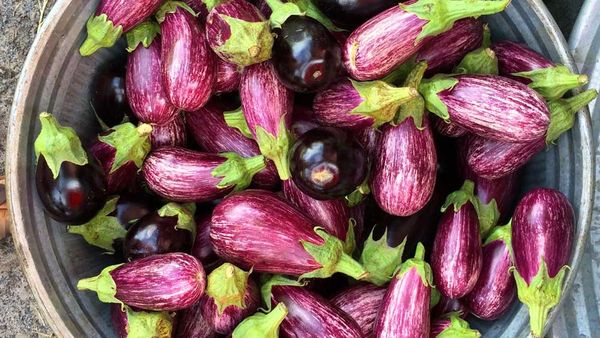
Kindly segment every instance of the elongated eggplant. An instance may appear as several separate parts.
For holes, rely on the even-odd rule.
[[[163,147],[152,152],[147,158],[142,169],[142,174],[150,189],[159,195],[170,200],[182,202],[206,202],[220,198],[224,196],[233,190],[241,190],[248,186],[252,179],[253,175],[264,168],[264,159],[261,155],[250,158],[243,158],[235,153],[224,153],[220,154],[203,153],[176,147]]]
[[[167,97],[174,106],[185,111],[192,111],[201,108],[211,97],[215,80],[215,64],[214,57],[206,41],[204,28],[196,19],[191,8],[183,3],[175,1],[168,1],[161,6],[156,16],[161,28],[161,40],[162,80]]]
[[[170,121],[164,124],[154,125],[150,137],[152,149],[157,149],[164,146],[171,146],[184,147],[187,143],[186,123],[184,113],[179,113]]]
[[[434,127],[437,132],[444,136],[451,137],[456,137],[454,138],[465,136],[468,132],[464,129],[451,122],[446,122],[442,119],[435,117],[432,118]]]
[[[432,323],[435,322],[435,319],[439,319],[450,313],[457,313],[460,318],[466,319],[469,314],[469,310],[461,299],[454,299],[446,297],[440,294],[440,298],[438,302],[432,309],[431,313]],[[432,325],[432,330],[431,334],[433,337],[433,331],[434,327]]]
[[[219,256],[241,267],[260,272],[276,273],[294,276],[324,278],[331,276],[335,272],[341,272],[357,279],[365,278],[367,274],[361,266],[343,251],[343,243],[320,228],[316,228],[313,222],[296,209],[286,203],[274,193],[257,190],[247,190],[227,197],[216,207],[213,213],[210,235],[215,250]]]
[[[472,181],[467,180],[461,189],[449,195],[442,209],[443,213],[435,239],[431,257],[431,261],[436,287],[442,295],[451,298],[459,298],[470,292],[474,287],[478,279],[482,266],[482,257],[479,221],[473,194],[474,186]]]
[[[567,92],[572,89],[580,87],[588,83],[588,76],[572,73],[565,65],[557,65],[540,54],[523,45],[509,41],[503,41],[493,45],[492,47],[498,58],[499,64],[500,75],[511,76],[521,82],[527,84],[541,94],[548,100],[553,100],[560,99]]]
[[[39,197],[47,214],[52,218],[60,222],[71,224],[82,224],[90,221],[103,206],[106,200],[106,180],[101,169],[94,161],[90,162],[78,136],[72,128],[61,126],[55,118],[50,113],[41,113],[39,117],[41,124],[41,130],[34,144],[34,148],[36,159],[36,186]]]
[[[216,58],[216,81],[214,87],[214,93],[218,94],[222,93],[226,93],[233,92],[239,89],[239,85],[241,76],[241,68],[237,65],[224,61],[219,58]]]
[[[353,0],[349,1],[339,0],[317,0],[313,3],[338,26],[345,29],[352,30],[372,17],[397,4],[397,2],[392,0]]]
[[[212,328],[204,314],[200,302],[198,302],[190,307],[177,313],[176,328],[173,337],[178,338],[215,338],[219,336]]]
[[[155,312],[135,311],[126,306],[123,310],[119,304],[113,304],[111,307],[111,318],[114,330],[119,338],[127,338],[136,335],[147,337],[171,337],[173,330],[173,319],[167,312]]]
[[[430,313],[431,291],[433,284],[431,267],[424,261],[425,249],[420,243],[416,250],[415,257],[403,263],[388,287],[375,322],[374,330],[376,337],[398,338],[403,337],[416,337],[429,338],[430,326]]]
[[[291,120],[293,109],[293,93],[279,81],[272,63],[268,61],[263,63],[245,67],[240,84],[240,93],[243,110],[248,126],[262,153],[265,157],[273,161],[282,180],[289,179],[290,175],[287,161],[288,151],[291,144],[290,136]]]
[[[476,330],[470,328],[468,322],[467,322],[459,317],[461,316],[457,313],[449,313],[443,317],[436,319],[432,321],[431,326],[430,338],[447,338],[451,337],[470,338],[477,338],[482,335]]]
[[[155,255],[128,263],[109,266],[103,270],[98,276],[80,280],[77,285],[78,290],[87,290],[97,292],[100,301],[107,303],[125,304],[140,309],[154,311],[175,311],[187,308],[197,302],[203,294],[206,283],[206,277],[203,267],[197,259],[185,253],[168,253],[170,254]]]
[[[559,191],[543,188],[538,188],[526,194],[518,204],[513,217],[512,226],[512,245],[515,268],[513,272],[516,282],[519,300],[529,307],[531,332],[534,337],[542,337],[548,313],[551,308],[558,304],[562,291],[562,284],[565,276],[573,242],[574,226],[574,211],[568,199]]]
[[[444,5],[442,11],[440,2],[428,0],[418,0],[390,8],[374,17],[356,29],[347,40],[344,49],[344,60],[346,69],[353,78],[361,81],[378,79],[383,77],[412,56],[423,46],[429,36],[434,36],[450,29],[455,21],[464,18],[473,17],[500,12],[509,4],[510,0],[492,1],[454,1]]]
[[[371,337],[374,333],[373,329],[376,317],[381,307],[386,292],[386,288],[377,286],[370,284],[359,284],[341,292],[336,296],[330,300],[331,304],[343,311],[356,321],[360,328],[364,337]]]
[[[197,227],[196,236],[192,249],[192,255],[198,259],[207,270],[211,270],[207,268],[219,259],[215,252],[210,239],[210,230],[212,213],[199,212],[195,218]]]
[[[282,322],[287,315],[288,311],[284,303],[280,303],[267,313],[257,312],[253,315],[245,319],[236,327],[231,336],[233,338],[257,337],[270,338],[279,338],[279,329]]]
[[[126,71],[125,66],[126,62],[126,58],[118,58],[101,66],[94,77],[91,92],[91,105],[95,114],[102,126],[111,127],[128,121],[132,118],[133,114],[129,105],[125,87],[125,77]]]
[[[91,55],[101,48],[113,46],[123,33],[127,32],[151,16],[158,8],[162,2],[161,0],[145,0],[139,1],[117,0],[102,0],[99,5],[95,13],[91,16],[86,25],[87,31],[87,38],[80,47],[79,51],[82,56],[87,56]]]

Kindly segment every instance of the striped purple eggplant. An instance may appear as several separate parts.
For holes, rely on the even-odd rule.
[[[451,298],[459,298],[470,292],[477,282],[482,266],[482,257],[479,221],[473,196],[474,186],[472,181],[466,180],[461,189],[449,195],[442,209],[443,214],[435,238],[431,257],[431,261],[436,287],[442,295]]]
[[[521,83],[511,79],[492,75],[458,75],[456,76],[439,76],[423,82],[419,88],[420,93],[424,96],[427,109],[445,120],[449,121],[474,134],[486,138],[511,142],[524,142],[536,140],[544,137],[548,130],[550,122],[550,111],[543,98],[532,89]]]
[[[255,6],[245,0],[226,0],[219,3],[211,9],[206,21],[206,38],[210,46],[220,59],[244,67],[270,60],[274,40],[269,23]]]
[[[378,312],[381,307],[386,292],[386,288],[376,286],[372,284],[359,284],[343,291],[330,300],[331,304],[343,311],[356,321],[360,328],[364,337],[372,337],[374,333],[373,329],[376,317]]]
[[[207,17],[208,13],[208,11],[207,6],[203,0],[181,0],[185,3],[197,14],[198,18],[198,19],[203,20]]]
[[[86,25],[87,31],[87,38],[80,47],[79,51],[82,56],[87,56],[91,55],[101,48],[113,46],[121,36],[148,18],[158,9],[163,0],[141,0],[137,1],[123,0],[102,0],[98,6],[95,13],[89,19]]]
[[[445,3],[442,10],[441,3],[429,0],[418,0],[395,6],[383,12],[369,20],[354,31],[347,40],[344,47],[344,61],[346,69],[353,78],[362,81],[382,78],[419,51],[426,41],[426,37],[438,35],[450,29],[455,21],[464,18],[473,17],[500,12],[509,4],[510,0],[492,1],[453,1],[449,3]]]
[[[399,338],[403,337],[418,338],[428,338],[430,330],[430,312],[431,292],[433,284],[431,267],[424,260],[425,250],[422,244],[418,244],[414,258],[408,260],[402,264],[388,287],[374,325],[375,336],[379,338]]]
[[[172,146],[183,147],[187,144],[186,121],[183,113],[179,113],[174,119],[164,124],[154,125],[150,137],[152,149],[157,149],[166,146]]]
[[[469,314],[469,310],[461,299],[454,299],[446,297],[440,294],[440,298],[438,302],[432,309],[431,314],[431,318],[435,320],[440,318],[450,313],[454,312],[458,314],[460,318],[466,319]],[[432,328],[432,334],[433,332],[433,326]]]
[[[462,319],[458,313],[450,313],[441,318],[438,318],[432,321],[431,324],[430,338],[444,337],[477,338],[482,336],[477,330],[469,328],[469,323]]]
[[[144,310],[157,311],[175,311],[188,308],[199,300],[205,290],[206,278],[204,270],[198,259],[184,253],[168,253],[170,254],[155,255],[128,263],[109,266],[103,270],[98,276],[80,280],[77,285],[78,290],[88,290],[97,292],[99,298],[102,302],[109,303],[123,304]]]
[[[209,213],[199,212],[195,218],[197,228],[196,235],[192,249],[191,254],[199,260],[208,271],[208,266],[218,261],[218,258],[210,241],[210,230],[212,214],[210,211]]]
[[[432,118],[433,125],[436,131],[440,134],[444,136],[451,137],[455,138],[465,136],[468,132],[464,129],[451,122],[445,122],[444,120],[437,117]]]
[[[162,45],[161,49],[162,71],[162,79],[166,94],[170,101],[175,107],[187,111],[192,111],[201,108],[211,97],[215,80],[215,65],[214,57],[204,37],[204,27],[198,22],[190,8],[181,2],[173,1],[166,1],[159,10],[157,14],[157,19],[160,24]]]
[[[519,300],[529,307],[531,332],[534,337],[542,337],[548,313],[551,308],[559,303],[562,291],[562,286],[571,252],[573,241],[575,222],[573,209],[567,198],[560,192],[552,189],[538,188],[526,194],[518,204],[513,216],[512,227],[512,245],[515,268],[513,272],[516,281]]]
[[[178,312],[176,316],[176,327],[173,336],[175,338],[215,338],[219,336],[212,328],[203,313],[201,304],[197,302],[190,307]]]
[[[244,68],[240,84],[240,94],[243,110],[248,126],[262,153],[265,157],[273,161],[282,180],[289,179],[290,175],[288,163],[288,153],[291,142],[290,138],[291,118],[293,110],[293,92],[286,88],[279,80],[271,62],[268,61]]]
[[[226,197],[216,208],[213,213],[210,235],[212,243],[217,254],[226,260],[246,269],[253,268],[254,271],[294,276],[324,278],[331,276],[335,272],[341,272],[357,279],[365,278],[367,274],[361,266],[343,251],[343,242],[319,228],[307,217],[273,193],[259,190],[247,190]]]
[[[344,79],[317,94],[313,104],[314,116],[315,121],[323,125],[355,129],[376,128],[392,120],[400,106],[418,96],[417,91],[413,88],[396,88],[383,81],[358,82],[351,79]]]
[[[171,337],[173,330],[173,319],[167,312],[153,312],[135,311],[126,306],[123,308],[118,304],[111,304],[111,321],[116,334],[120,338],[127,338],[136,334],[145,337],[156,337],[160,338]]]
[[[241,76],[241,68],[235,64],[224,61],[219,58],[215,58],[216,66],[216,81],[213,89],[216,94],[233,92],[239,89],[239,85]]]
[[[548,100],[553,100],[561,98],[567,92],[572,89],[580,87],[588,83],[588,78],[586,75],[574,74],[568,68],[563,65],[557,65],[542,55],[537,52],[532,50],[525,46],[511,41],[503,41],[493,45],[492,47],[498,59],[500,75],[510,76],[536,90]]]

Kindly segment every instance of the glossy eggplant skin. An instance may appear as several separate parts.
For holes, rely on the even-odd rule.
[[[150,137],[152,149],[157,149],[164,146],[171,146],[184,147],[187,143],[186,123],[184,113],[179,113],[170,121],[163,124],[154,125]]]
[[[110,127],[123,123],[124,119],[132,116],[132,112],[128,102],[128,99],[125,87],[125,76],[126,72],[124,63],[119,60],[115,60],[102,66],[94,78],[91,96],[91,104],[96,115],[104,124]]]
[[[377,314],[383,302],[383,299],[386,293],[386,288],[376,286],[372,284],[359,284],[343,291],[330,300],[331,304],[343,311],[356,321],[360,328],[364,337],[372,337],[374,333],[373,328]]]
[[[138,168],[132,160],[125,163],[111,174],[111,170],[116,153],[116,149],[110,145],[102,142],[96,138],[89,150],[91,154],[97,161],[101,165],[107,186],[106,189],[109,194],[116,194],[129,189],[135,184]]]
[[[116,217],[120,224],[127,230],[132,226],[134,222],[140,219],[154,210],[155,205],[149,196],[142,194],[138,194],[134,195],[130,194],[125,194],[120,196],[117,202],[115,211],[110,215]]]
[[[339,27],[350,30],[352,30],[372,17],[397,4],[397,2],[392,0],[352,0],[348,1],[342,0],[317,0],[313,3],[329,18]]]
[[[201,212],[196,215],[195,219],[197,227],[196,236],[192,249],[192,255],[198,259],[203,264],[205,268],[209,265],[213,265],[219,259],[215,252],[211,242],[210,241],[210,230],[212,214],[211,212],[205,213]]]
[[[38,161],[36,169],[36,186],[38,194],[47,214],[56,221],[71,225],[82,224],[90,221],[104,205],[106,198],[106,190],[107,184],[102,170],[93,162],[81,166],[65,161],[61,165],[58,177],[55,179],[42,154]]]
[[[432,309],[431,314],[432,322],[436,319],[444,316],[449,313],[455,312],[459,313],[461,318],[466,319],[469,314],[469,310],[464,303],[463,299],[453,299],[440,295],[440,299],[438,303]],[[433,335],[433,325],[432,327],[432,337]]]
[[[117,0],[102,0],[98,6],[96,12],[97,16],[105,14],[115,27],[122,26],[122,31],[127,32],[142,22],[155,12],[162,3],[160,0],[145,0],[139,1]]]
[[[227,62],[215,57],[216,67],[216,81],[214,87],[214,93],[218,94],[223,93],[227,93],[236,91],[239,87],[240,80],[241,76],[241,71],[240,67],[234,64]]]
[[[493,45],[492,47],[498,58],[500,71],[502,75],[511,75],[515,73],[530,71],[540,69],[553,67],[556,65],[538,53],[520,44],[509,41],[502,41]],[[513,77],[526,84],[532,81],[525,78]]]
[[[272,59],[281,82],[289,88],[297,92],[316,92],[329,86],[336,78],[341,70],[342,63],[341,49],[332,35],[323,25],[316,20],[308,16],[300,16],[294,15],[287,19],[276,32],[277,36],[274,43]]]
[[[204,21],[206,17],[208,14],[208,10],[205,3],[201,0],[184,0],[182,1],[191,7],[195,12],[196,13],[199,20]]]
[[[211,326],[203,313],[201,304],[199,302],[177,313],[176,328],[173,338],[216,338],[218,335]]]

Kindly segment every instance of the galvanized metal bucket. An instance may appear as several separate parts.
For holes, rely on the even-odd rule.
[[[94,117],[89,106],[89,95],[92,77],[99,66],[119,54],[121,49],[104,50],[89,58],[81,58],[76,50],[83,40],[86,21],[99,1],[58,0],[31,48],[17,88],[9,126],[7,171],[10,208],[14,225],[13,234],[23,267],[43,314],[58,335],[66,337],[115,337],[110,325],[108,305],[99,303],[94,293],[76,291],[75,285],[78,279],[96,274],[105,266],[111,263],[111,258],[85,244],[79,237],[67,234],[65,227],[51,220],[44,214],[35,190],[33,141],[39,131],[38,114],[42,111],[52,111],[61,122],[74,127],[83,138],[92,135],[95,127]],[[579,114],[575,129],[562,137],[558,145],[537,157],[526,170],[523,191],[539,186],[558,188],[568,196],[575,207],[577,219],[576,241],[572,255],[571,265],[574,272],[578,267],[590,222],[592,207],[594,164],[590,120],[586,110]],[[514,0],[505,13],[488,18],[494,37],[524,42],[556,61],[572,67],[573,63],[568,53],[565,40],[540,0]],[[516,303],[506,316],[492,323],[474,322],[486,337],[514,337],[526,335],[527,317],[526,310]],[[565,289],[571,289],[574,273],[568,273]],[[554,311],[549,319],[556,317]]]

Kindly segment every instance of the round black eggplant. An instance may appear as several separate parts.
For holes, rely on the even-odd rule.
[[[91,100],[92,106],[97,116],[105,124],[110,127],[123,123],[126,117],[131,118],[133,115],[130,107],[128,101],[125,88],[125,62],[118,60],[102,67],[95,77],[93,81]]]

